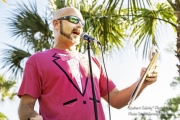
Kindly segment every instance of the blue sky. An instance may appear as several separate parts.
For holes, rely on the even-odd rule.
[[[170,42],[175,42],[176,38],[176,34],[172,32],[174,31],[168,26],[167,26],[162,30],[165,31],[161,33],[161,37],[162,41],[160,46],[161,54],[161,61],[158,61],[158,72],[159,74],[157,82],[150,86],[145,89],[132,105],[133,108],[133,106],[140,107],[142,111],[152,112],[155,111],[154,105],[155,106],[157,106],[162,107],[166,100],[171,97],[175,97],[178,94],[180,94],[179,89],[175,90],[172,89],[169,84],[170,84],[173,79],[173,77],[177,76],[177,69],[176,65],[178,61],[174,55],[173,53],[167,53],[164,49],[168,47]],[[148,65],[149,61],[142,61],[142,56],[133,49],[132,46],[131,42],[128,42],[125,47],[123,51],[114,52],[113,54],[113,58],[106,59],[106,64],[109,77],[112,78],[112,79],[117,86],[118,89],[122,89],[129,86],[135,82],[139,76],[140,71],[141,67],[145,67]],[[0,32],[0,42],[4,42],[12,45],[19,46],[21,45],[18,42],[13,39],[9,39],[9,34],[5,31],[5,27],[3,21],[2,21],[7,14],[7,10],[11,9],[9,5],[14,3],[13,0],[7,0],[8,4],[3,4],[5,3],[0,2],[0,25],[1,23]],[[13,101],[9,101],[7,98],[5,102],[0,102],[0,112],[2,112],[9,117],[10,120],[18,120],[17,111],[19,102],[19,98],[16,96]],[[127,107],[121,108],[123,109],[117,110],[112,108],[111,111],[112,120],[117,120],[121,119],[130,120],[135,117],[139,117],[139,115],[135,116],[130,115],[130,111],[132,113],[137,113],[137,111],[133,110],[128,110]],[[41,9],[39,8],[44,8],[45,3],[41,1],[42,2],[38,1],[37,5],[40,11]],[[108,114],[107,105],[105,102],[104,104],[106,116]],[[17,85],[16,84],[15,90],[18,91],[19,85],[21,81],[20,79]],[[0,46],[0,50],[7,47],[0,43],[1,47]],[[146,109],[148,110],[144,110],[145,107],[152,107],[153,109],[152,110]],[[38,111],[38,106],[36,106],[36,110]],[[156,116],[151,116],[154,117]]]

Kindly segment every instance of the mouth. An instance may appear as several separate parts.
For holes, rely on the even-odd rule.
[[[80,31],[76,29],[72,31],[73,34],[80,35]]]

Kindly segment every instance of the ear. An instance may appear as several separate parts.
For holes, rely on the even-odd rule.
[[[60,29],[60,26],[59,21],[54,19],[53,21],[53,25],[54,29]]]

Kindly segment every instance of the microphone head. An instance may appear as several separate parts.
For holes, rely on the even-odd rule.
[[[80,38],[84,40],[88,40],[88,34],[85,32],[83,32],[80,36]]]
[[[99,44],[101,43],[97,40],[88,35],[86,32],[83,32],[80,36],[81,39],[86,41],[87,42],[95,42]]]

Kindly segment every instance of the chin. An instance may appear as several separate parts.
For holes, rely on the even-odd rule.
[[[81,42],[79,41],[77,41],[73,44],[77,45]]]
[[[73,44],[79,44],[80,43],[80,39],[78,38],[72,38],[71,40]]]

